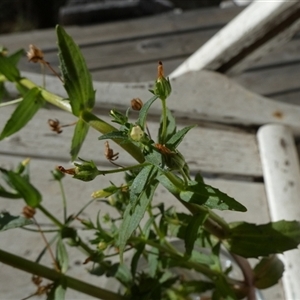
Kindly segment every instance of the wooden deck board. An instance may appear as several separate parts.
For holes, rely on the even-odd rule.
[[[166,73],[170,73],[185,59],[202,45],[243,9],[232,7],[226,9],[212,8],[189,11],[177,15],[172,12],[144,18],[89,26],[72,26],[66,28],[82,49],[94,80],[101,81],[132,82],[140,82],[155,79],[156,73],[151,66],[162,59],[166,66]],[[296,38],[282,48],[278,49],[254,64],[251,71],[232,78],[249,90],[272,97],[277,100],[300,104],[300,85],[297,81],[300,64],[299,50],[300,42],[299,35]],[[50,62],[54,68],[58,68],[57,51],[55,31],[52,29],[20,33],[0,36],[0,44],[4,44],[12,51],[22,48],[27,48],[29,43],[33,43],[45,50],[46,60]],[[21,70],[40,73],[40,67],[28,62],[24,56],[20,64]]]
[[[199,126],[190,131],[187,141],[186,139],[179,148],[188,158],[188,164],[193,172],[203,171],[202,172],[248,175],[251,176],[262,176],[262,172],[257,148],[255,135],[249,134],[204,128]],[[0,154],[5,155],[12,153],[25,158],[27,156],[37,158],[57,160],[57,164],[63,162],[66,164],[70,159],[69,153],[70,143],[73,133],[73,128],[66,128],[62,134],[58,135],[50,131],[47,122],[49,118],[53,119],[57,118],[64,124],[73,123],[75,118],[67,113],[55,110],[41,110],[30,122],[25,128],[11,137],[1,141]],[[107,166],[108,164],[104,156],[104,141],[98,141],[98,137],[102,134],[91,129],[79,156],[86,160],[93,159],[97,164]],[[116,146],[111,145],[120,155],[118,162],[122,164],[134,163],[134,160],[126,153]],[[14,109],[11,107],[1,108],[1,112],[0,128],[4,128],[5,116],[9,116]],[[149,120],[148,125],[150,129],[157,129],[157,123]],[[110,118],[101,116],[105,120],[109,122]]]

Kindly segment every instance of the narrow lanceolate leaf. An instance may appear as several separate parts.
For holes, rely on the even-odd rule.
[[[57,243],[56,254],[56,258],[59,265],[60,269],[62,273],[66,273],[66,272],[68,269],[69,263],[68,254],[65,246],[62,239],[58,239]]]
[[[25,50],[21,49],[8,56],[9,61],[15,66],[17,65],[20,60],[24,55],[24,51]]]
[[[154,96],[146,102],[143,106],[139,113],[139,117],[137,121],[137,124],[143,129],[145,129],[147,115],[148,113],[148,111],[156,99],[158,99],[158,96]]]
[[[247,210],[242,204],[238,202],[233,198],[224,193],[217,189],[205,184],[202,182],[190,181],[187,188],[180,192],[180,198],[185,201],[191,203],[205,206],[212,209],[225,210],[229,210],[245,212]]]
[[[34,223],[30,220],[21,216],[13,216],[11,215],[7,212],[0,212],[0,231],[5,231],[7,230],[25,226],[28,225],[32,224]]]
[[[24,98],[19,104],[6,124],[0,136],[0,140],[1,140],[13,134],[18,131],[27,124],[38,110],[44,104],[44,100],[39,96],[40,92],[38,88],[33,88],[26,94]]]
[[[231,231],[229,237],[226,241],[226,247],[231,251],[243,257],[252,257],[267,256],[271,254],[283,253],[285,251],[297,248],[300,242],[300,222],[296,221],[287,221],[283,220],[281,221],[260,225],[243,222],[230,223]]]
[[[0,74],[3,74],[6,78],[9,81],[14,82],[21,78],[19,71],[9,57],[5,57],[1,55],[0,56]]]
[[[65,300],[66,286],[62,279],[61,282],[55,282],[50,291],[47,295],[47,299],[45,300]]]
[[[143,192],[145,188],[151,181],[156,172],[154,166],[150,165],[144,167],[134,179],[130,188],[130,202],[131,202],[133,207],[134,207],[139,199],[143,194]]]
[[[122,131],[113,131],[111,132],[110,132],[106,134],[104,134],[98,138],[100,140],[113,139],[111,140],[116,139],[127,141],[125,140],[129,141],[128,135]]]
[[[5,188],[0,185],[0,197],[4,198],[13,199],[19,199],[22,197],[17,193],[13,193],[6,190]]]
[[[194,128],[196,126],[192,125],[184,128],[180,130],[173,135],[171,137],[167,142],[166,145],[172,148],[177,148],[177,147],[181,142],[190,129]]]
[[[20,195],[25,201],[27,205],[33,207],[37,207],[42,200],[42,197],[38,190],[27,180],[19,174],[11,171],[5,171],[6,174],[10,182],[10,184]]]
[[[86,110],[90,110],[93,108],[95,100],[95,92],[93,88],[92,79],[90,73],[87,68],[85,60],[79,48],[75,43],[72,38],[68,35],[62,27],[58,25],[56,28],[57,37],[58,39],[59,55],[60,65],[63,76],[64,82],[64,86],[68,94],[73,114],[79,116],[82,111]]]
[[[152,182],[147,185],[142,193],[138,203],[134,206],[130,203],[127,207],[124,213],[123,218],[122,224],[120,225],[120,229],[117,244],[118,244],[121,257],[122,257],[127,241],[130,237],[139,224],[144,215],[145,212],[153,196],[158,184],[157,180],[153,180]]]
[[[70,154],[73,162],[76,158],[77,159],[79,152],[84,141],[88,132],[89,126],[87,123],[80,118],[79,118],[77,122],[75,127],[73,136],[72,141]]]
[[[254,279],[255,277],[254,283],[255,287],[259,289],[265,289],[270,287],[278,283],[278,282],[282,276],[284,271],[284,265],[282,261],[275,255],[271,255],[273,256],[262,258],[260,262],[255,266],[254,271]]]
[[[194,247],[195,242],[198,236],[199,229],[204,223],[208,215],[208,212],[207,214],[201,213],[203,214],[197,214],[192,216],[190,221],[186,229],[185,242],[186,255],[191,255],[192,251]]]
[[[165,136],[167,142],[176,132],[176,122],[174,117],[169,109],[167,109],[167,123],[166,128],[167,126],[166,137]],[[161,136],[162,138],[162,130],[163,118],[161,118],[159,131],[158,135],[158,139],[159,143],[162,143]]]

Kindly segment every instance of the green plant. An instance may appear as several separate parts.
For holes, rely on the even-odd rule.
[[[158,67],[158,77],[151,92],[153,96],[144,105],[138,98],[133,101],[131,107],[139,111],[137,120],[132,123],[129,108],[125,114],[115,110],[110,111],[111,120],[117,127],[107,123],[92,113],[95,100],[95,91],[83,57],[78,47],[62,27],[56,26],[62,81],[69,98],[63,99],[21,76],[16,65],[21,52],[8,56],[3,48],[0,57],[0,87],[3,95],[6,81],[14,82],[23,97],[12,102],[19,104],[1,132],[0,140],[12,135],[23,127],[46,102],[50,103],[75,115],[77,120],[71,145],[71,155],[75,168],[65,169],[62,165],[51,174],[62,186],[65,173],[83,181],[90,181],[100,176],[123,172],[126,178],[123,185],[112,184],[94,193],[94,197],[115,209],[118,218],[107,215],[92,221],[80,218],[82,211],[96,199],[88,202],[76,215],[67,216],[67,200],[63,197],[64,220],[59,220],[43,206],[41,193],[30,182],[28,171],[28,161],[24,161],[14,170],[0,169],[2,176],[8,187],[0,185],[0,196],[11,199],[21,198],[25,201],[24,217],[10,215],[7,211],[0,214],[0,231],[20,227],[37,226],[37,231],[44,237],[44,231],[35,220],[34,215],[36,210],[44,214],[56,227],[56,235],[46,246],[35,263],[0,250],[0,261],[36,275],[34,281],[40,293],[47,292],[49,299],[64,299],[65,288],[71,288],[102,299],[187,299],[194,293],[201,293],[211,289],[212,299],[255,299],[254,288],[267,288],[277,283],[283,272],[283,265],[275,254],[296,248],[300,241],[300,223],[296,221],[281,221],[259,225],[242,222],[228,223],[212,210],[247,211],[244,206],[231,197],[204,182],[200,173],[192,178],[184,156],[178,151],[178,146],[193,127],[189,126],[178,131],[175,120],[166,105],[171,92],[170,81],[164,77],[162,63]],[[99,170],[93,161],[77,158],[90,126],[101,133],[100,140],[111,140],[118,144],[136,160],[136,164],[124,167],[116,164],[117,155],[106,142],[106,157],[114,166],[109,170]],[[91,274],[99,276],[114,276],[123,288],[118,291],[108,291],[74,279],[65,275],[68,269],[68,246],[78,247],[87,254],[86,262],[93,262]],[[177,212],[173,207],[166,207],[164,202],[155,205],[152,201],[158,185],[164,186],[190,213]],[[157,139],[153,139],[147,127],[147,115],[154,101],[161,101],[162,113]],[[236,280],[229,277],[230,269],[222,268],[220,256],[223,247],[231,254],[243,272],[244,279]],[[84,242],[71,224],[79,221],[84,228],[94,233],[94,238],[88,243]],[[195,280],[188,280],[174,272],[174,268],[193,270],[205,276]],[[43,267],[39,262],[46,249],[50,252],[54,263],[54,268]],[[30,60],[48,65],[39,49],[33,48],[29,56]],[[173,239],[180,239],[184,245],[183,251],[173,246]],[[60,132],[60,122],[52,120],[51,125],[54,131]],[[260,258],[253,270],[246,259]],[[39,277],[46,278],[54,282],[46,286],[42,286]],[[137,265],[142,258],[148,266],[140,271]],[[133,252],[129,260],[122,259],[127,251]],[[56,254],[52,253],[51,246],[56,243]],[[119,257],[118,262],[112,262],[112,257]],[[210,251],[201,251],[203,247]]]

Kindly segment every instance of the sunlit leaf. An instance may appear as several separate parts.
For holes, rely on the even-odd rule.
[[[181,142],[185,136],[189,131],[190,130],[196,126],[192,125],[184,128],[180,130],[170,137],[171,138],[167,141],[166,145],[172,148],[176,148]]]
[[[1,169],[1,172],[4,172],[10,182],[10,184],[20,195],[25,201],[28,206],[33,207],[37,207],[42,200],[42,197],[38,190],[25,178],[23,177],[19,174],[12,171],[8,171]]]
[[[61,272],[64,273],[68,270],[69,262],[68,253],[65,246],[63,241],[62,239],[58,239],[56,247],[56,258],[60,268]]]
[[[0,197],[4,198],[13,199],[19,199],[21,198],[20,194],[16,193],[13,193],[8,191],[3,187],[0,184]]]
[[[24,97],[24,98],[19,104],[6,124],[0,136],[0,140],[1,140],[9,136],[18,131],[22,128],[31,120],[34,115],[38,110],[38,109],[42,107],[44,103],[44,101],[39,95],[40,92],[38,88],[32,88]]]
[[[0,55],[0,73],[4,75],[5,76],[7,80],[13,82],[18,80],[21,76],[19,71],[11,60],[7,57]]]
[[[126,140],[124,141],[129,140],[128,135],[126,134],[122,131],[114,131],[110,132],[106,134],[101,135],[98,139],[100,140],[113,139]]]
[[[191,255],[193,248],[194,250],[194,245],[197,238],[198,237],[199,227],[202,226],[207,218],[208,214],[203,213],[201,214],[196,214],[192,216],[190,221],[188,225],[187,224],[185,239],[185,245],[186,253],[187,255]]]
[[[180,198],[187,202],[205,206],[209,208],[223,210],[229,210],[245,212],[247,209],[233,198],[224,193],[217,189],[205,184],[201,182],[194,181],[190,181],[188,186],[180,192]]]
[[[148,206],[151,201],[158,184],[157,180],[154,180],[148,184],[143,191],[138,203],[133,206],[131,202],[127,207],[124,213],[122,222],[120,226],[120,229],[117,244],[119,245],[119,249],[121,257],[122,257],[127,241],[131,236],[134,231],[138,226]]]
[[[72,161],[73,161],[77,158],[82,145],[85,139],[89,129],[89,125],[84,121],[80,118],[79,118],[77,122],[75,127],[73,136],[72,141],[70,155],[71,153]]]
[[[0,231],[5,231],[7,230],[25,226],[28,225],[33,224],[33,221],[29,219],[25,218],[21,216],[13,216],[11,215],[7,212],[0,212]]]
[[[148,111],[156,99],[158,99],[158,96],[154,96],[146,102],[143,106],[139,112],[139,117],[137,121],[137,124],[143,129],[145,129],[147,115],[148,113]]]
[[[132,183],[130,189],[130,200],[132,204],[133,208],[135,206],[140,197],[144,193],[142,193],[146,186],[151,182],[151,178],[155,175],[156,171],[154,167],[151,165],[149,165],[145,167],[141,169],[141,170],[135,178]]]
[[[24,55],[24,51],[25,50],[21,49],[8,56],[9,61],[15,66],[17,65],[20,60]]]
[[[166,133],[165,140],[168,141],[176,132],[176,123],[175,119],[172,114],[170,110],[168,108],[166,116],[167,114],[166,123],[167,121],[166,128]],[[165,142],[161,140],[162,134],[162,125],[163,119],[161,116],[160,125],[158,136],[158,140],[160,144],[161,143],[165,144]]]
[[[68,94],[73,114],[79,116],[82,111],[86,110],[90,110],[93,108],[95,100],[95,93],[93,87],[91,75],[88,69],[84,58],[78,46],[70,36],[66,32],[59,24],[56,28],[57,37],[58,39],[59,55],[60,65],[63,76],[64,82],[64,86]]]

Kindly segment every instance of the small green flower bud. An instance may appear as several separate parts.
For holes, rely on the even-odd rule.
[[[132,140],[137,142],[141,141],[141,140],[144,136],[144,132],[141,128],[141,127],[137,125],[133,127],[132,128],[130,134],[130,136]]]
[[[106,242],[102,241],[100,243],[99,241],[98,248],[98,249],[102,251],[106,249],[108,245],[107,244]]]
[[[171,85],[169,79],[164,77],[164,73],[163,66],[162,62],[160,60],[158,67],[158,76],[156,81],[155,84],[153,92],[156,95],[161,99],[165,100],[171,93]]]
[[[95,199],[98,198],[106,198],[110,196],[115,193],[118,189],[116,186],[112,185],[113,186],[110,186],[104,189],[96,191],[92,193],[91,197]]]
[[[79,179],[83,181],[90,181],[94,179],[98,174],[99,176],[99,172],[96,166],[93,161],[85,161],[81,159],[81,160],[83,163],[82,164],[74,163],[75,167],[74,172],[75,173],[73,177],[77,179]]]

